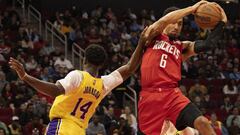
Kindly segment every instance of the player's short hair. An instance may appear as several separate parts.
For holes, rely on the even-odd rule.
[[[92,44],[88,46],[85,50],[85,57],[87,61],[88,62],[94,65],[98,66],[102,64],[106,61],[107,57],[107,54],[105,50],[102,46],[96,44]]]
[[[164,10],[163,15],[164,16],[169,13],[176,10],[180,9],[180,8],[173,6],[171,7],[170,7]]]

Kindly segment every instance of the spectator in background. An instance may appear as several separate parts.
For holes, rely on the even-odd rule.
[[[235,80],[229,80],[227,84],[225,85],[224,85],[223,89],[223,93],[226,94],[237,94],[238,93],[237,86],[235,84]]]
[[[6,63],[6,61],[5,57],[1,54],[0,55],[0,64],[2,64]]]
[[[29,38],[30,37],[25,36],[21,41],[21,45],[20,43],[22,49],[26,52],[31,52],[28,50],[32,50],[34,48],[33,43]]]
[[[195,85],[191,87],[190,88],[189,92],[189,96],[191,100],[194,100],[196,96],[200,96],[198,97],[203,98],[204,94],[208,93],[208,91],[206,87],[206,86],[203,85],[198,82],[200,81],[196,81]]]
[[[237,96],[239,97],[237,97],[235,102],[234,105],[235,107],[240,108],[240,95]]]
[[[233,68],[233,72],[229,74],[229,78],[235,80],[240,80],[240,73],[238,69],[239,68]]]
[[[51,69],[53,67],[51,67],[53,64],[53,60],[46,55],[44,56],[43,56],[39,63],[40,63],[42,68],[47,68]]]
[[[56,67],[67,68],[69,70],[73,69],[73,66],[71,62],[67,59],[66,59],[64,55],[61,55],[59,59],[58,57],[54,64],[55,69]]]
[[[69,20],[65,19],[63,22],[63,23],[60,28],[60,31],[63,33],[68,35],[72,30],[72,26],[71,28]]]
[[[221,104],[220,109],[227,112],[228,114],[229,112],[233,107],[233,104],[231,103],[230,98],[231,97],[227,96],[225,98],[224,96],[224,101],[222,105]]]
[[[218,79],[226,79],[225,73],[223,71],[222,67],[220,65],[217,70],[216,77]]]
[[[28,122],[32,120],[34,115],[33,112],[33,106],[30,102],[30,104],[22,104],[20,108],[21,110],[20,115],[19,119],[20,117],[20,124],[23,126],[25,126]]]
[[[35,57],[31,56],[27,59],[29,60],[25,63],[26,69],[28,71],[32,71],[36,69],[38,64],[34,58]]]
[[[13,116],[12,119],[12,123],[8,126],[10,130],[11,134],[12,135],[22,135],[22,128],[20,124],[19,123],[19,117],[17,116]]]
[[[96,115],[93,116],[93,121],[89,123],[88,128],[86,130],[86,134],[89,135],[107,135],[105,129],[104,125],[103,124],[99,122],[99,117]]]
[[[4,135],[10,135],[10,133],[5,123],[4,123],[0,121],[0,135],[1,135],[1,133]]]
[[[209,94],[205,94],[202,102],[203,106],[204,107],[208,109],[210,109],[214,107],[214,103],[210,100],[210,95]]]
[[[217,135],[228,135],[228,131],[227,130],[222,123],[223,122],[218,121],[217,118],[216,114],[214,113],[211,114],[211,118],[210,122],[216,134]]]
[[[121,35],[121,38],[125,40],[130,40],[131,38],[131,36],[128,32],[127,34],[127,29],[124,29]]]
[[[127,120],[128,124],[132,127],[134,134],[137,134],[137,122],[136,117],[132,114],[129,106],[125,106],[124,111],[124,113],[120,115],[120,118],[125,118],[123,119]]]
[[[194,79],[198,77],[198,67],[194,64],[196,63],[191,62],[188,60],[185,62],[182,63],[186,64],[184,68],[186,71],[185,70],[187,78],[191,78]],[[186,63],[187,62],[187,65]]]
[[[43,126],[40,122],[40,121],[39,117],[35,116],[34,115],[33,119],[24,126],[24,135],[43,135],[43,131],[44,132],[43,130],[44,128]]]
[[[5,73],[1,71],[0,72],[0,96],[2,93],[2,91],[4,87],[7,83]]]
[[[113,39],[113,42],[111,44],[112,51],[115,53],[119,53],[121,48],[121,47],[117,38]]]
[[[86,38],[87,42],[87,44],[99,44],[103,41],[102,40],[98,33],[96,28],[91,28],[89,33]]]
[[[60,30],[62,25],[63,25],[63,14],[58,12],[57,11],[55,15],[56,19],[53,24],[56,29]]]
[[[11,102],[15,96],[15,94],[13,93],[15,93],[12,88],[11,84],[10,83],[6,83],[6,84],[3,89],[2,91],[2,95],[5,99],[6,101]]]
[[[120,120],[119,124],[120,122],[119,126],[118,130],[117,128],[118,134],[116,135],[131,135],[135,134],[134,130],[133,129],[129,124],[128,121],[123,118],[120,118],[119,122]]]
[[[239,130],[240,128],[240,120],[239,109],[235,107],[234,107],[232,111],[232,114],[228,116],[227,120],[226,121],[227,127],[229,128],[233,126],[237,126]]]
[[[8,46],[10,45],[6,45],[4,39],[0,39],[0,54],[2,54],[6,59],[6,55],[7,57],[11,51],[11,47]]]
[[[201,98],[202,97],[196,96],[193,101],[194,104],[199,108],[205,107],[203,105],[203,102]]]
[[[0,135],[6,135],[6,133],[4,129],[0,127]]]
[[[40,50],[40,54],[42,55],[46,55],[47,56],[54,52],[55,50],[55,48],[51,45],[49,45],[51,44],[47,42],[45,45],[46,46],[42,46],[44,47]]]
[[[41,99],[36,95],[32,96],[36,98],[33,99],[33,97],[31,102],[33,105],[33,113],[34,115],[39,117],[40,119],[43,115],[47,115],[45,113],[47,109],[47,101],[45,97],[42,97]]]
[[[117,119],[114,114],[114,108],[113,107],[109,107],[109,108],[105,114],[103,118],[103,123],[104,125],[108,135],[110,134],[111,125],[112,126],[117,124]]]
[[[40,77],[41,79],[41,80],[45,81],[49,81],[49,76],[50,78],[48,67],[45,67],[41,73]]]
[[[6,101],[2,96],[1,94],[0,96],[0,108],[5,108],[7,103],[6,102]]]
[[[47,106],[46,113],[45,111],[44,116],[43,114],[41,118],[42,122],[40,123],[44,123],[42,124],[47,125],[50,121],[48,114],[49,114],[50,110],[52,105],[50,104],[48,104]]]
[[[110,64],[109,69],[111,71],[113,71],[119,67],[120,64],[121,66],[119,55],[118,54],[114,54],[111,59],[111,62],[108,64]]]
[[[109,92],[107,96],[103,99],[103,105],[107,108],[112,107],[116,107],[116,106],[117,102],[116,104],[117,100],[115,96],[112,92]]]
[[[239,118],[235,117],[232,119],[232,121],[231,126],[228,128],[229,132],[230,135],[240,135],[239,132],[240,134],[240,129],[238,125],[237,120]]]
[[[28,32],[29,38],[30,40],[34,42],[38,42],[40,39],[40,35],[38,33],[36,28],[30,28]]]

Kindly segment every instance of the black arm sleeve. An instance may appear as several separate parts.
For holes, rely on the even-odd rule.
[[[217,43],[221,38],[222,37],[225,24],[224,22],[220,21],[215,28],[208,36],[205,40],[199,40],[195,41],[194,49],[195,53],[198,53],[210,50],[216,48],[217,44]]]

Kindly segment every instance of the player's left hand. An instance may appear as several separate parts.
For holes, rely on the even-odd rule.
[[[21,63],[17,60],[11,57],[9,63],[10,67],[16,71],[20,79],[23,80],[26,75],[26,73],[22,63]]]
[[[206,0],[202,0],[198,2],[191,7],[192,9],[192,13],[194,14],[200,5],[208,3]]]

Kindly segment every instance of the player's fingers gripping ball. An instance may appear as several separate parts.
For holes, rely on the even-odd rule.
[[[195,13],[195,21],[198,26],[203,29],[212,29],[217,25],[219,21],[221,21],[222,16],[221,15],[221,11],[216,5],[216,3],[206,2],[208,3],[203,4],[199,6]]]

